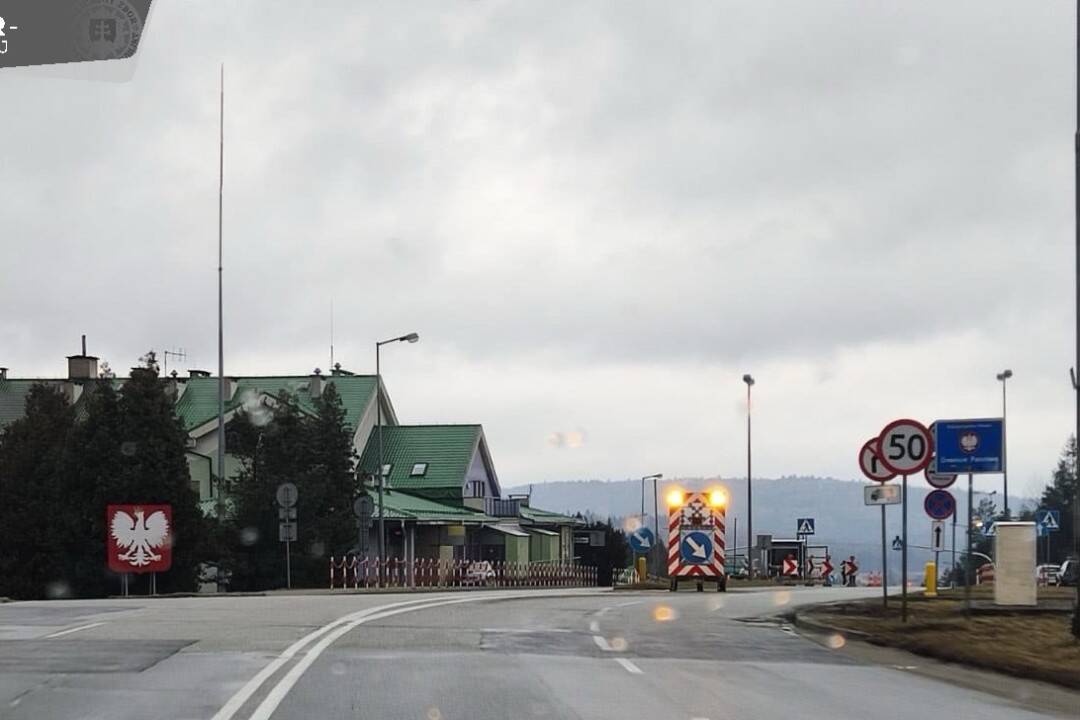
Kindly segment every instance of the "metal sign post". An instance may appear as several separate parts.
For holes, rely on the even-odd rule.
[[[903,473],[902,480],[902,539],[903,543],[902,547],[901,566],[901,616],[902,622],[907,622],[907,599],[908,553],[908,475]]]
[[[902,524],[901,613],[902,622],[907,622],[908,502],[908,475],[922,471],[929,465],[934,452],[934,440],[929,430],[919,422],[909,419],[898,419],[886,425],[879,435],[876,449],[880,462],[886,469],[902,476]]]
[[[969,472],[968,478],[967,521],[967,554],[965,566],[965,584],[964,601],[965,613],[970,616],[971,608],[971,564],[973,511],[972,507],[973,503],[973,473]]]
[[[276,499],[279,506],[279,541],[285,544],[286,588],[291,590],[291,542],[297,541],[297,512],[295,508],[298,498],[298,491],[296,485],[290,482],[280,484],[276,491]]]
[[[887,611],[888,605],[888,594],[887,590],[888,582],[887,559],[886,522],[886,507],[883,503],[881,506],[881,539],[882,561],[882,580],[883,606]]]
[[[883,608],[888,609],[888,589],[886,518],[886,504],[899,504],[902,500],[897,486],[884,484],[894,478],[896,474],[884,466],[877,454],[878,438],[871,438],[859,450],[859,466],[865,476],[881,485],[877,487],[871,486],[864,488],[864,503],[867,505],[880,504],[881,524],[882,573]]]

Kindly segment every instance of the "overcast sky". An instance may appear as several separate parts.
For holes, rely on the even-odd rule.
[[[92,352],[123,372],[147,349],[186,348],[189,367],[216,369],[217,66],[226,65],[226,374],[303,374],[329,365],[330,305],[334,304],[336,359],[353,372],[374,372],[374,341],[417,330],[421,343],[384,348],[385,378],[402,422],[483,422],[503,485],[556,479],[745,474],[745,371],[754,373],[754,475],[813,474],[855,479],[857,448],[892,418],[992,417],[1002,410],[997,372],[1008,366],[1010,487],[1034,495],[1043,485],[1073,424],[1073,141],[1075,90],[1074,14],[1070,2],[755,2],[515,3],[486,0],[416,3],[157,0],[130,82],[89,81],[31,70],[0,70],[0,238],[0,363],[18,377],[59,376],[85,332]]]

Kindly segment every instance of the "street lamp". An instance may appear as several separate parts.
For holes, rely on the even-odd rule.
[[[753,545],[752,514],[752,489],[751,456],[751,389],[755,382],[751,374],[744,374],[742,378],[747,387],[747,539],[747,554],[749,561],[748,573],[750,578],[754,578]]]
[[[1006,381],[1014,375],[1011,369],[1007,369],[996,375],[997,379],[1002,385],[1002,410],[1003,426],[1002,445],[1003,475],[1004,485],[1003,489],[1004,493],[1004,516],[1007,521],[1010,517],[1008,503],[1008,480],[1006,439],[1007,435],[1006,408]]]
[[[378,551],[380,560],[379,565],[379,585],[383,586],[384,582],[385,556],[385,538],[384,488],[386,480],[383,458],[381,400],[381,381],[380,350],[383,345],[398,342],[416,343],[419,339],[419,335],[415,332],[383,341],[376,342],[376,394],[377,416],[377,474],[379,518],[379,534]]]

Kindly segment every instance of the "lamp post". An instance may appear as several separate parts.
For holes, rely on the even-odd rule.
[[[376,342],[376,394],[377,416],[377,464],[376,474],[378,486],[379,528],[378,552],[379,556],[379,583],[380,587],[384,585],[386,559],[385,554],[385,537],[384,488],[386,480],[383,457],[381,399],[381,390],[382,386],[381,377],[380,352],[381,346],[397,342],[405,342],[414,343],[419,340],[419,335],[414,332],[387,340]]]
[[[1010,519],[1008,500],[1008,477],[1007,454],[1007,425],[1006,402],[1006,390],[1007,380],[1013,376],[1011,369],[1007,369],[996,375],[998,381],[1000,381],[1002,386],[1002,414],[1003,422],[1002,451],[1004,506],[1003,512],[1006,520]]]
[[[646,481],[653,480],[654,500],[654,530],[655,534],[654,541],[654,546],[650,551],[649,555],[655,555],[655,548],[659,543],[658,503],[657,496],[657,481],[663,477],[662,472],[641,477],[641,517],[642,527],[645,523],[645,493]]]
[[[754,576],[753,538],[752,521],[752,506],[751,439],[751,389],[755,382],[751,374],[744,374],[743,381],[747,387],[747,539],[747,556],[749,561],[748,574],[751,580]]]

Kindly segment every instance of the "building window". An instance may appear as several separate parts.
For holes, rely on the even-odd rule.
[[[387,463],[382,466],[382,474],[381,472],[383,478],[387,478],[390,476],[392,468],[392,464]]]
[[[428,463],[422,463],[415,463],[412,467],[410,474],[410,477],[423,477],[426,473],[428,467]]]
[[[485,497],[484,488],[484,481],[477,480],[473,480],[468,482],[468,497],[477,498]]]

